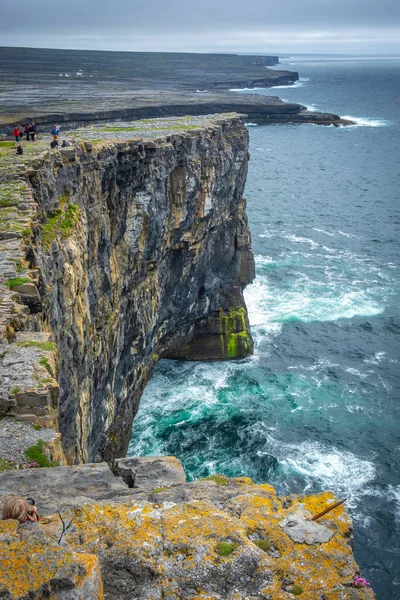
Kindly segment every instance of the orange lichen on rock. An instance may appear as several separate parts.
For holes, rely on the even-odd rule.
[[[309,497],[279,498],[271,486],[254,484],[247,478],[229,480],[228,485],[220,486],[211,480],[176,485],[157,493],[157,503],[142,500],[118,505],[94,504],[71,510],[63,520],[70,524],[62,536],[61,546],[56,543],[57,517],[53,517],[36,525],[32,532],[40,566],[46,565],[47,581],[60,572],[66,572],[78,590],[80,580],[74,567],[79,559],[86,578],[96,570],[95,554],[100,562],[106,600],[124,598],[148,600],[160,599],[195,600],[287,600],[298,594],[306,600],[374,600],[373,590],[355,588],[352,581],[359,572],[350,548],[351,522],[342,506],[323,518],[324,524],[310,524],[311,517],[335,500],[332,494],[321,494]],[[21,541],[14,526],[5,524],[4,535],[13,554],[12,569],[19,576],[30,564],[33,547],[24,533],[25,547],[21,550]],[[18,598],[29,589],[38,589],[43,582],[40,578],[38,582],[24,581],[11,598]],[[15,582],[15,575],[8,575],[8,590]],[[302,534],[304,525],[305,542],[298,542],[295,537]],[[298,528],[293,534],[291,524]],[[102,598],[98,589],[96,598]]]
[[[99,560],[96,555],[78,554],[70,548],[61,546],[42,534],[41,525],[19,525],[17,521],[0,521],[0,596],[12,600],[23,598],[41,599],[46,598],[58,598],[58,591],[70,589],[69,599],[74,600],[104,600]]]

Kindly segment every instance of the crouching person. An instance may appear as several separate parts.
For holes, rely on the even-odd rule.
[[[38,520],[37,510],[32,499],[27,500],[15,495],[10,495],[4,500],[2,520],[13,519],[18,520],[20,524],[34,522]]]

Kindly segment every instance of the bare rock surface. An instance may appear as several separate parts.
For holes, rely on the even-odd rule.
[[[333,532],[316,522],[306,519],[305,515],[301,513],[293,514],[289,517],[281,521],[280,525],[285,533],[294,541],[298,543],[304,543],[308,544],[319,543],[325,543],[333,536]]]
[[[186,482],[186,476],[180,461],[173,456],[167,457],[152,457],[135,457],[120,459],[116,459],[116,471],[127,485],[132,488],[140,488],[153,489],[162,486],[169,486],[178,484],[182,484]]]
[[[80,506],[86,503],[91,504],[105,500],[111,500],[115,502],[121,501],[125,502],[131,499],[138,490],[131,490],[121,478],[114,476],[106,463],[78,465],[73,467],[57,467],[46,469],[17,470],[0,473],[0,506],[6,496],[14,493],[24,497],[31,497],[35,499],[41,515],[51,514],[55,512],[62,512],[74,507]]]

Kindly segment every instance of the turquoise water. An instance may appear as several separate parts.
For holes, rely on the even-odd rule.
[[[191,479],[217,471],[232,475],[247,474],[259,482],[269,481],[283,494],[332,489],[346,501],[355,523],[355,553],[363,574],[371,581],[379,599],[388,600],[400,597],[400,416],[399,393],[400,327],[399,242],[400,216],[399,199],[400,111],[400,59],[331,60],[294,57],[286,60],[287,67],[298,70],[302,78],[296,87],[276,89],[276,94],[293,101],[357,118],[358,126],[340,129],[308,125],[249,126],[251,159],[246,194],[256,262],[257,279],[245,292],[256,349],[254,356],[246,360],[214,364],[161,361],[145,391],[133,429],[129,454],[174,454],[181,459]],[[272,90],[258,91],[270,95]]]

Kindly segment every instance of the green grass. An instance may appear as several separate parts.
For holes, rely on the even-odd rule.
[[[40,438],[35,445],[31,446],[24,451],[25,456],[30,460],[37,463],[41,468],[46,468],[58,466],[58,461],[52,461],[44,454],[44,450],[47,444]]]
[[[257,540],[254,542],[256,546],[265,552],[268,552],[270,549],[270,544],[267,540],[259,539],[261,540]]]
[[[6,281],[6,286],[10,289],[20,286],[27,283],[29,283],[32,281],[28,278],[24,277],[19,277],[15,278],[11,278]]]
[[[207,477],[201,478],[200,477],[200,481],[212,481],[216,483],[217,485],[222,486],[228,486],[230,482],[229,478],[225,475],[221,474],[214,474]]]
[[[52,368],[49,363],[47,359],[48,358],[42,357],[39,362],[40,365],[45,367],[49,374],[53,377],[54,377],[54,374]]]
[[[12,391],[12,394],[15,395],[21,391],[21,388],[17,386],[18,387],[14,387]]]
[[[17,205],[17,201],[16,199],[8,198],[0,198],[0,208],[3,208],[15,206]]]
[[[15,147],[15,142],[13,141],[0,141],[0,148],[10,148]]]
[[[26,269],[22,263],[20,259],[16,259],[12,258],[10,260],[14,262],[16,266],[16,269],[17,273],[23,272],[27,270]]]
[[[40,227],[42,234],[42,238],[43,246],[46,250],[50,249],[52,243],[55,238],[59,236],[63,239],[67,239],[72,233],[74,228],[78,221],[80,212],[79,206],[68,201],[66,208],[61,208],[55,211],[54,216],[48,218]],[[67,196],[60,196],[61,204],[67,199]]]
[[[0,472],[2,471],[6,471],[15,469],[16,468],[16,464],[13,462],[6,459],[0,457]]]
[[[152,494],[159,493],[166,491],[169,488],[167,487],[157,487],[159,488],[155,488],[152,490],[151,491]]]
[[[29,341],[25,341],[17,342],[17,345],[21,347],[36,347],[44,351],[50,351],[54,350],[54,343],[50,342],[42,342],[31,340],[27,340]]]
[[[235,542],[221,542],[216,545],[216,552],[221,556],[228,556],[236,550],[239,546],[239,544]]]

